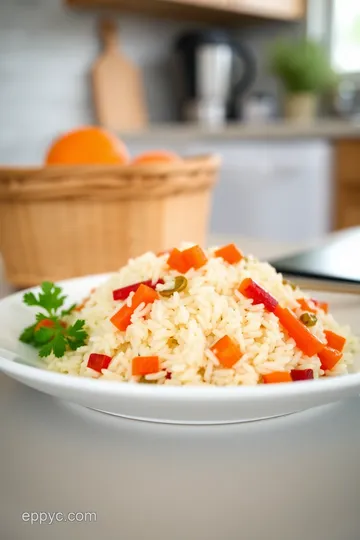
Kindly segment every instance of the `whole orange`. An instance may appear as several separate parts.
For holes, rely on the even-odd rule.
[[[102,128],[91,126],[86,126],[68,132],[62,135],[53,142],[48,150],[45,160],[46,165],[75,165],[98,164],[125,164],[129,162],[129,154],[125,144],[114,135]]]
[[[132,160],[132,164],[136,165],[140,164],[157,163],[162,163],[167,162],[178,161],[181,159],[178,155],[173,152],[161,150],[156,150],[145,152],[137,156]]]

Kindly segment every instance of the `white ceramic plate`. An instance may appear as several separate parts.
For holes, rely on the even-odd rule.
[[[287,384],[262,385],[251,387],[170,387],[101,381],[49,372],[38,358],[34,349],[19,342],[18,337],[23,328],[32,323],[35,309],[24,306],[22,302],[23,291],[0,301],[0,369],[9,376],[35,389],[65,400],[108,413],[134,419],[161,422],[195,424],[211,424],[244,422],[288,414],[333,402],[358,394],[360,390],[360,373],[345,376]],[[340,295],[327,295],[331,305],[331,310],[340,322],[350,324],[354,332],[359,334],[360,326],[360,296]],[[89,290],[108,278],[105,274],[70,280],[61,283],[71,303],[79,301],[88,294]]]

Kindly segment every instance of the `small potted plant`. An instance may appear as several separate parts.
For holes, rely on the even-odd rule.
[[[332,69],[326,53],[322,47],[318,43],[308,40],[300,40],[296,41],[291,40],[278,42],[273,49],[271,59],[271,69],[273,74],[280,79],[284,87],[286,93],[285,104],[285,116],[290,119],[312,120],[316,115],[317,99],[320,94],[328,90],[336,84],[336,75]]]

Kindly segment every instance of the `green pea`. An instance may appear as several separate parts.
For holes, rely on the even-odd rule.
[[[306,312],[307,313],[303,313],[300,317],[301,322],[306,326],[309,327],[315,326],[317,322],[317,318],[315,314],[310,313]]]
[[[159,294],[164,297],[170,297],[176,292],[180,292],[186,289],[188,282],[187,278],[185,276],[179,275],[181,276],[176,276],[174,282],[174,286],[170,289],[159,291]]]

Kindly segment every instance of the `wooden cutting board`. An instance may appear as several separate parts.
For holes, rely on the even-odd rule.
[[[95,108],[98,122],[105,127],[117,131],[135,131],[143,129],[147,124],[147,115],[142,78],[139,70],[131,61],[124,56],[118,46],[116,25],[110,20],[100,21],[99,30],[104,47],[103,51],[92,67],[92,80]]]

